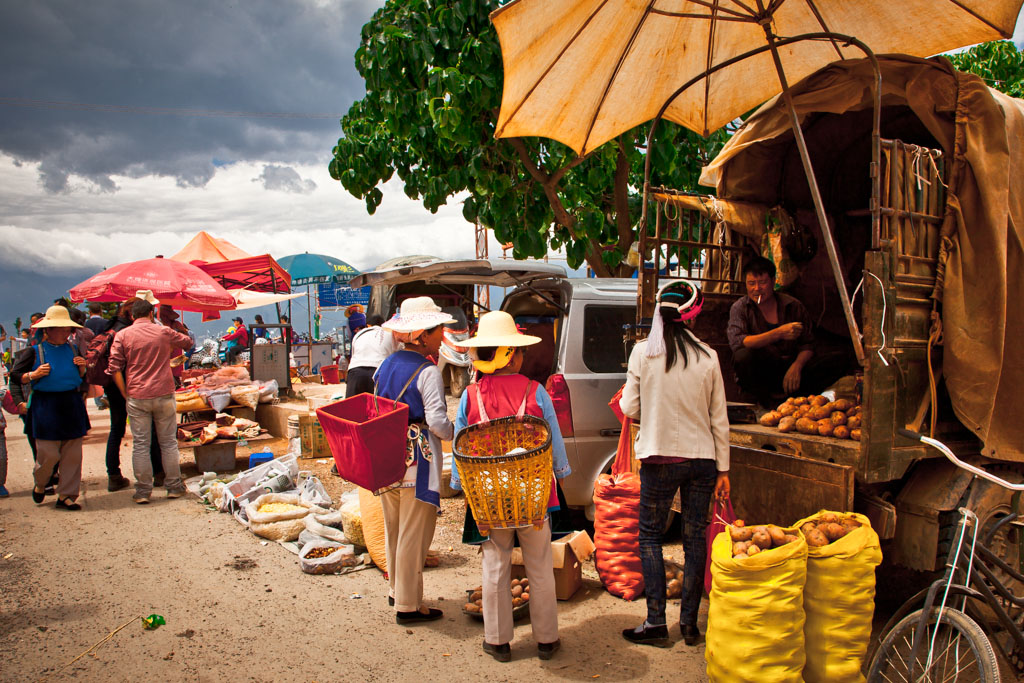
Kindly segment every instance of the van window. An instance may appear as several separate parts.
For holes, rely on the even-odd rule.
[[[623,341],[624,325],[635,323],[635,308],[628,306],[612,306],[590,305],[584,309],[584,340],[582,354],[585,366],[591,371],[597,373],[625,373],[628,360]]]

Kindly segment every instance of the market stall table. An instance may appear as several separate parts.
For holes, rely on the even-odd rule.
[[[192,449],[197,469],[202,472],[222,472],[235,469],[236,461],[236,453],[239,439],[218,438],[205,444],[201,444],[196,441],[178,441],[179,450],[186,449]],[[245,439],[247,443],[275,438],[264,430],[258,436]]]

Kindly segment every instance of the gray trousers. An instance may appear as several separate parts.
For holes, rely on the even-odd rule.
[[[168,491],[184,491],[180,470],[180,457],[176,439],[176,413],[174,395],[169,395],[148,399],[140,399],[128,398],[127,403],[127,411],[133,439],[132,463],[136,481],[135,496],[146,497],[150,496],[153,488],[153,469],[149,451],[151,439],[156,438],[160,446],[162,463],[165,475],[164,485]],[[156,434],[152,433],[155,428]]]
[[[80,491],[81,481],[82,453],[83,437],[65,441],[36,439],[37,449],[37,458],[33,472],[35,486],[41,489],[46,487],[55,469],[59,466],[60,475],[57,490],[59,498],[77,499]]]

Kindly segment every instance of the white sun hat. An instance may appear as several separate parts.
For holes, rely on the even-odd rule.
[[[47,309],[45,316],[30,326],[34,329],[53,328],[81,328],[82,325],[75,323],[71,318],[68,309],[60,305],[53,305]]]
[[[442,324],[456,322],[454,318],[440,309],[429,296],[405,299],[402,303],[398,313],[381,326],[386,329],[401,333],[407,333],[430,329]]]
[[[504,311],[492,311],[481,316],[476,336],[459,343],[467,347],[520,347],[532,345],[540,342],[542,338],[520,333],[511,315]]]

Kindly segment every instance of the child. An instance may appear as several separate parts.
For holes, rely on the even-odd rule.
[[[0,412],[0,498],[5,498],[9,496],[9,493],[5,486],[8,466],[8,457],[5,433],[6,425],[6,420],[1,410]],[[4,410],[12,414],[21,414],[15,402],[13,397],[5,386],[0,385],[0,401]]]

